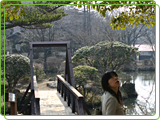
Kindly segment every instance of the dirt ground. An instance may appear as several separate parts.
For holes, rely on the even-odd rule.
[[[37,83],[38,85],[38,90],[40,91],[44,90],[48,91],[49,90],[53,90],[57,88],[51,88],[47,86],[47,83],[51,83],[55,81],[42,80],[44,81],[42,81]],[[22,84],[17,87],[20,91],[21,92],[25,92],[29,84],[30,83],[26,84],[22,85]]]
[[[52,83],[54,81],[43,80],[45,81],[39,82],[38,83],[38,88],[39,92],[41,90],[52,90],[57,88],[51,88],[47,87],[47,83]]]

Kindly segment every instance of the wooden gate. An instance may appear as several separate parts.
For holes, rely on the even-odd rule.
[[[33,47],[66,47],[66,58],[65,73],[65,79],[71,86],[75,87],[75,84],[73,75],[73,71],[71,59],[70,43],[71,42],[66,41],[64,42],[30,42],[30,60],[31,76],[31,91],[34,91],[34,82],[33,78],[34,74],[33,67]],[[33,96],[31,99],[31,109],[32,114],[35,114],[35,107],[37,110],[36,104],[33,104],[36,102],[34,102],[35,100]],[[34,96],[34,95],[35,94],[31,95]],[[73,104],[73,99],[72,102]]]

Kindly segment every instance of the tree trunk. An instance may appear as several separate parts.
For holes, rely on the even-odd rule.
[[[44,69],[45,73],[47,69],[47,51],[48,50],[44,49]]]
[[[86,95],[86,93],[85,88],[86,87],[82,86],[84,94],[84,99]]]

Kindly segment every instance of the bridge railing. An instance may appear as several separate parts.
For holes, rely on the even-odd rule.
[[[72,110],[72,113],[77,113],[79,115],[84,115],[84,110],[86,111],[88,115],[92,115],[91,114],[87,108],[84,102],[84,99],[82,94],[80,93],[72,86],[66,81],[65,80],[64,78],[59,75],[57,75],[58,80],[57,85],[57,90],[68,104],[69,108],[70,106]]]
[[[20,111],[20,113],[27,114],[40,115],[40,98],[38,90],[38,84],[37,86],[36,76],[33,77],[34,82],[33,80],[34,85],[33,88],[31,88],[31,84],[32,83],[30,83],[25,92],[19,104],[18,105],[18,111]],[[34,109],[31,109],[31,104],[34,105]],[[32,90],[30,91],[29,91],[30,89]]]
[[[35,107],[34,106],[35,115],[40,115],[40,96],[38,90],[38,86],[36,78],[36,76],[33,77],[34,83],[34,96],[33,94],[34,98],[34,101],[31,101],[34,103]]]

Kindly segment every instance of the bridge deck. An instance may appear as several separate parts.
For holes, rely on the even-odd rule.
[[[74,114],[73,114],[70,107],[68,107],[67,103],[66,103],[57,91],[56,88],[55,90],[45,91],[39,91],[40,97],[40,111],[41,115],[76,115]]]

